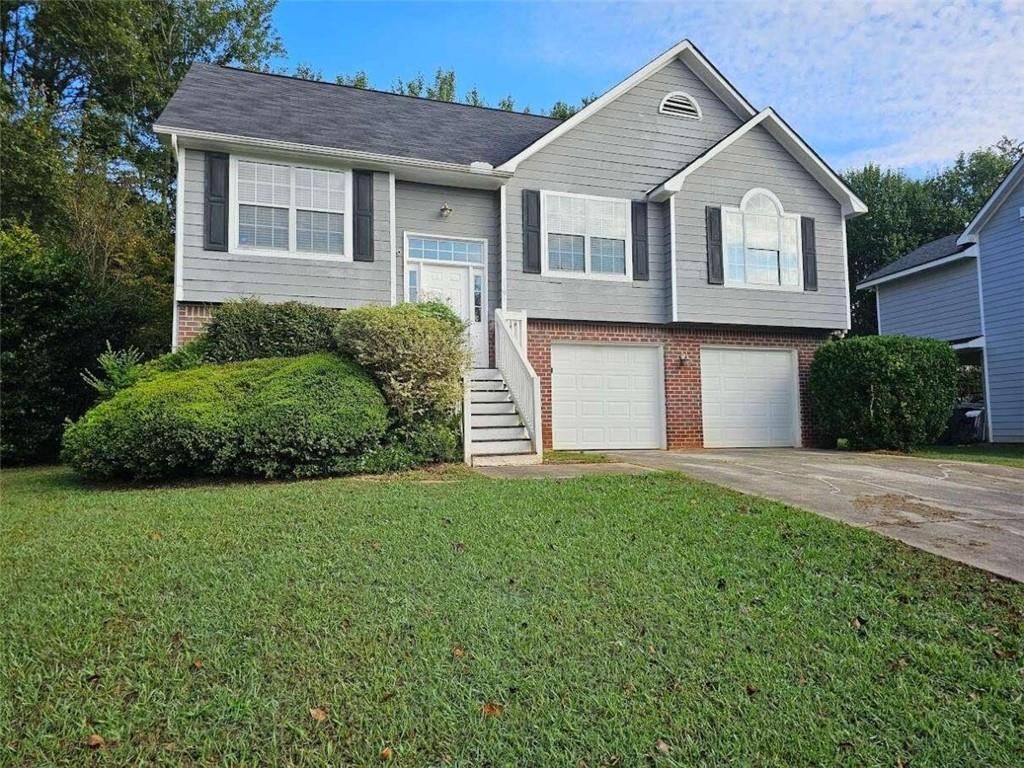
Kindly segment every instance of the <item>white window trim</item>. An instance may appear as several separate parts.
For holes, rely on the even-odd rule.
[[[682,119],[701,120],[703,116],[701,108],[697,100],[684,91],[672,91],[664,96],[659,105],[658,113],[670,117]],[[685,115],[666,112],[665,107],[667,102],[676,97],[682,97],[692,104],[697,113],[696,116]]]
[[[617,282],[632,282],[633,278],[632,271],[632,226],[631,201],[626,199],[575,193],[542,190],[540,194],[541,238],[541,276],[559,278],[612,281]],[[585,260],[585,268],[583,272],[549,269],[548,245],[547,202],[548,196],[577,198],[587,200],[622,203],[626,205],[625,268],[625,274],[591,272],[591,247],[589,234],[584,236]]]
[[[771,199],[781,213],[778,218],[796,220],[796,233],[797,269],[798,283],[794,285],[774,285],[750,283],[743,281],[730,280],[728,276],[727,253],[728,244],[725,235],[724,216],[722,226],[722,249],[724,285],[728,287],[763,291],[800,292],[804,291],[803,270],[802,235],[800,220],[801,214],[787,213],[777,196],[769,190],[762,188],[751,188],[742,198],[739,207],[725,206],[721,207],[723,215],[726,211],[743,215],[744,209],[750,198],[756,195],[765,195]]]
[[[350,169],[326,167],[300,162],[282,161],[265,157],[243,156],[232,154],[229,160],[229,208],[228,213],[229,235],[229,253],[235,255],[347,262],[353,262],[353,191],[352,174]],[[239,161],[284,166],[289,168],[290,189],[289,218],[289,250],[244,247],[238,244],[238,188],[237,173]],[[344,223],[344,254],[339,254],[297,250],[297,240],[295,192],[295,172],[296,168],[344,173],[345,195],[345,206],[342,212]],[[304,206],[304,210],[340,213],[337,211]],[[285,206],[269,205],[278,209]]]

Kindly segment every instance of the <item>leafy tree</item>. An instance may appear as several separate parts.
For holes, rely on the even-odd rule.
[[[335,79],[336,84],[363,89],[367,89],[371,86],[366,72],[362,70],[358,70],[354,75],[338,75]]]
[[[406,82],[397,77],[391,88],[393,93],[417,97],[421,97],[424,91],[425,81],[422,74],[417,74],[417,76],[411,80]]]
[[[498,108],[505,111],[515,111],[515,100],[511,95],[507,95],[501,99],[498,103]]]
[[[316,81],[323,81],[323,76],[322,71],[315,68],[308,64],[301,63],[295,68],[294,77],[305,80]]]
[[[475,87],[467,91],[462,101],[462,103],[474,106],[486,106],[486,102],[480,94],[478,89]]]
[[[454,102],[456,93],[456,78],[454,70],[445,70],[438,68],[436,72],[433,84],[427,87],[427,98],[440,101],[449,102]]]

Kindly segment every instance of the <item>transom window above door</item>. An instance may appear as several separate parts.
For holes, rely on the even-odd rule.
[[[477,241],[431,238],[416,236],[408,236],[408,256],[413,259],[460,263],[483,264],[484,253],[483,242]]]
[[[542,192],[542,273],[552,275],[606,279],[631,279],[632,269],[630,247],[631,236],[630,202],[626,200],[564,193]]]
[[[786,213],[777,197],[768,190],[752,189],[744,196],[739,208],[722,208],[723,247],[726,285],[761,288],[777,288],[789,290],[801,290],[800,233],[800,216]]]
[[[232,157],[232,244],[239,250],[262,252],[267,254],[313,258],[351,258],[351,219],[346,214],[347,201],[351,199],[351,177],[348,171],[321,169],[244,159]]]

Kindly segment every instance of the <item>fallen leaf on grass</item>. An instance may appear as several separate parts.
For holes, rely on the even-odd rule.
[[[204,665],[203,661],[199,658],[196,658],[192,663],[192,668],[197,671],[203,669]]]
[[[997,658],[1004,659],[1012,659],[1017,656],[1017,652],[1015,649],[1007,648],[998,648],[994,650],[994,654]]]
[[[487,702],[482,707],[482,711],[485,716],[492,717],[500,716],[504,710],[504,705],[496,702]]]
[[[465,657],[465,651],[460,645],[456,644],[452,649],[452,656],[457,659]]]
[[[660,739],[655,743],[655,747],[660,754],[667,755],[670,751],[670,747],[664,740]]]
[[[324,709],[320,708],[311,708],[309,711],[311,717],[316,721],[322,723],[328,720],[328,714]]]
[[[859,616],[855,616],[851,619],[850,624],[858,633],[863,634],[866,632],[867,619]]]
[[[386,746],[380,750],[379,756],[382,761],[388,761],[392,759],[394,752],[390,746]]]
[[[159,540],[163,537],[159,532],[153,531],[148,534],[148,538],[155,541]]]
[[[898,658],[890,663],[889,667],[891,671],[898,671],[906,668],[910,663],[904,658]]]
[[[453,545],[453,550],[457,553],[461,553],[465,551],[466,545],[462,542],[454,542]]]
[[[747,695],[752,697],[758,693],[760,689],[758,687],[751,685],[746,685],[746,691]]]
[[[87,746],[92,749],[98,749],[105,746],[105,740],[100,734],[93,733],[88,738],[86,742]]]

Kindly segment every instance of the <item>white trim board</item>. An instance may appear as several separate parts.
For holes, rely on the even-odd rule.
[[[861,290],[870,288],[938,267],[943,266],[967,258],[976,258],[978,254],[977,245],[960,252],[893,273],[871,280],[862,282],[857,285],[857,289]]]
[[[756,114],[756,110],[718,71],[690,41],[684,39],[616,85],[579,111],[496,168],[496,172],[514,172],[521,162],[576,127],[633,87],[678,59],[691,69],[698,78],[735,113],[743,120]]]
[[[178,302],[184,299],[183,278],[184,243],[184,217],[185,203],[184,196],[185,174],[185,149],[178,147],[177,136],[171,135],[171,142],[177,164],[175,212],[175,257],[174,268],[172,332],[171,351],[176,351],[178,347],[179,322],[178,313]]]
[[[761,125],[841,204],[844,217],[853,217],[867,212],[867,207],[833,170],[826,165],[800,137],[770,107],[761,111],[670,178],[650,190],[647,197],[659,203],[673,193],[680,192],[687,177],[701,168],[755,127]]]
[[[957,241],[959,245],[977,242],[979,231],[987,222],[1013,190],[1024,178],[1024,158],[1022,158],[1010,171],[965,229]]]
[[[390,232],[390,255],[391,261],[390,270],[390,301],[393,306],[397,303],[397,234],[396,211],[396,180],[393,172],[389,172],[389,210]]]

